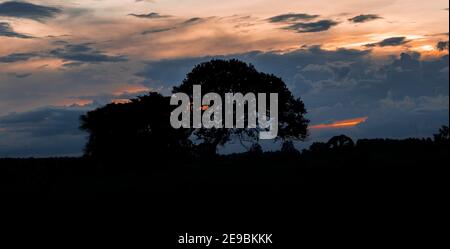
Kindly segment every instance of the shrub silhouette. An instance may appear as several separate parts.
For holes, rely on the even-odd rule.
[[[304,140],[307,136],[307,128],[309,121],[305,118],[306,110],[304,104],[299,98],[295,98],[280,77],[259,72],[252,66],[240,61],[234,60],[215,60],[197,65],[187,76],[181,85],[173,88],[173,93],[183,92],[189,95],[192,100],[193,85],[201,85],[202,89],[202,94],[214,92],[220,95],[225,100],[225,93],[241,93],[244,95],[248,93],[278,93],[279,103],[279,122],[278,139]],[[214,129],[190,129],[190,133],[194,135],[203,142],[202,148],[209,148],[206,151],[210,153],[215,153],[219,145],[223,145],[234,137],[241,140],[245,140],[254,144],[258,141],[258,134],[255,129],[228,129],[224,128]],[[243,120],[247,123],[247,112]],[[270,103],[268,94],[266,103]],[[224,109],[222,116],[225,116]]]

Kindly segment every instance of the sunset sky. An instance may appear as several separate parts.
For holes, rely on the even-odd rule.
[[[258,70],[281,76],[293,93],[304,100],[312,127],[309,142],[344,133],[354,137],[429,137],[442,125],[448,124],[449,98],[448,48],[449,16],[447,0],[341,0],[337,1],[311,0],[299,1],[291,0],[57,0],[0,1],[0,156],[80,155],[87,136],[78,129],[78,118],[80,114],[110,102],[123,102],[130,98],[153,90],[168,95],[174,85],[178,85],[195,64],[214,58],[237,58],[255,65]]]

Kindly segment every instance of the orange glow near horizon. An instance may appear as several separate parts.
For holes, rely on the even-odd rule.
[[[76,99],[68,98],[70,99],[65,99],[60,101],[55,105],[60,106],[74,106],[72,105],[81,106],[87,106],[91,104],[93,104],[93,100],[83,99]]]
[[[368,118],[369,117],[361,117],[359,118],[350,119],[344,120],[336,121],[329,124],[321,124],[315,125],[308,127],[311,129],[317,130],[318,129],[332,129],[345,128],[349,128],[354,127],[360,124],[365,122]]]
[[[129,103],[132,101],[129,99],[114,99],[113,98],[112,103],[117,104],[124,104]]]
[[[148,92],[152,91],[152,89],[142,85],[127,85],[117,88],[113,93],[113,95],[118,96],[124,94],[137,94],[141,93]]]

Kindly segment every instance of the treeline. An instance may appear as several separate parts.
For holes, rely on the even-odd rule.
[[[362,186],[379,187],[379,183],[406,184],[405,181],[421,181],[425,179],[424,173],[447,166],[449,159],[449,149],[448,128],[444,127],[433,139],[406,139],[402,140],[382,139],[361,139],[355,142],[345,136],[334,137],[325,143],[314,143],[310,148],[300,152],[289,142],[285,143],[280,151],[272,152],[263,152],[259,146],[255,146],[248,152],[236,154],[196,158],[169,157],[162,159],[149,154],[147,158],[132,158],[116,160],[100,160],[88,157],[71,158],[13,159],[0,159],[0,192],[23,192],[44,194],[53,198],[95,198],[99,195],[108,194],[150,192],[154,193],[217,192],[238,191],[244,193],[248,191],[270,191],[278,193],[289,193],[306,189],[345,185],[351,183],[351,188]],[[412,172],[416,172],[413,178],[407,176]]]

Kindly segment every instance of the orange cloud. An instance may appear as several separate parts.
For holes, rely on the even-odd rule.
[[[321,124],[315,125],[308,127],[311,129],[328,129],[347,128],[354,127],[364,122],[369,118],[367,117],[361,117],[359,118],[350,119],[344,120],[336,121],[329,124]]]
[[[113,98],[112,103],[117,104],[124,104],[129,103],[132,101],[128,99],[114,99]]]
[[[118,96],[124,94],[136,94],[146,92],[150,92],[151,90],[151,89],[145,86],[139,85],[136,85],[132,86],[123,86],[116,89],[113,93],[113,95]]]
[[[93,103],[93,100],[81,99],[75,99],[70,98],[59,101],[56,105],[59,106],[70,106],[74,105],[81,106],[85,106],[89,105]]]

